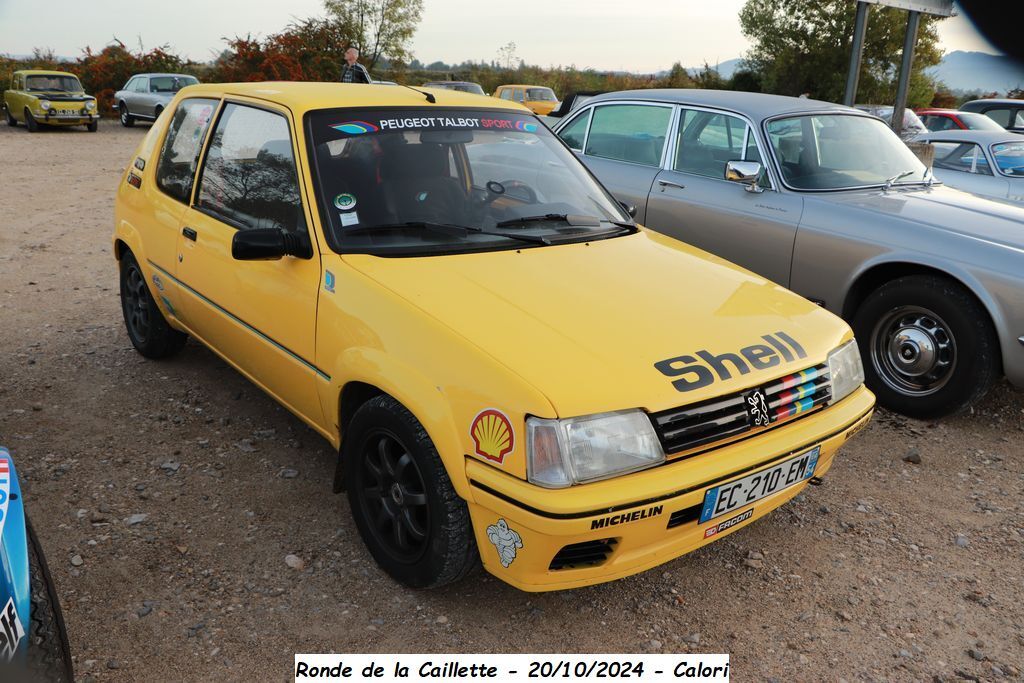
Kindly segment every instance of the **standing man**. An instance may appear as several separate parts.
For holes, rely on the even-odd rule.
[[[358,63],[359,50],[354,47],[349,47],[344,54],[345,63],[342,65],[340,81],[344,83],[366,83],[368,84],[372,82],[370,75],[365,67]]]

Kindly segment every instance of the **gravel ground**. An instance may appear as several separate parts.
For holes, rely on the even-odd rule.
[[[710,546],[634,578],[570,592],[527,595],[481,573],[440,591],[416,592],[399,587],[378,570],[359,540],[343,498],[330,495],[334,455],[323,440],[195,342],[171,362],[148,362],[132,351],[122,326],[110,240],[115,186],[146,126],[126,130],[105,121],[98,132],[1,130],[0,230],[0,441],[11,448],[62,599],[80,680],[287,680],[294,651],[381,652],[730,652],[736,681],[935,681],[1019,679],[1024,663],[1024,505],[1024,395],[1001,383],[973,413],[931,425],[883,412],[844,451],[826,479],[777,513]]]

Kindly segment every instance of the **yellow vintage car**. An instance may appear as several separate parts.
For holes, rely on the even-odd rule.
[[[547,115],[561,104],[553,90],[547,87],[517,84],[500,86],[495,90],[493,97],[508,101],[516,102],[525,106],[538,115]]]
[[[454,91],[321,83],[247,83],[192,86],[181,90],[129,159],[117,194],[113,240],[128,338],[141,355],[158,360],[182,351],[188,335],[204,344],[328,440],[339,451],[335,491],[346,491],[357,528],[378,564],[397,580],[413,587],[435,587],[459,579],[477,565],[524,591],[564,589],[608,581],[657,566],[756,521],[824,476],[842,444],[867,422],[874,406],[850,329],[842,320],[805,299],[716,257],[638,226],[540,120],[517,105]]]
[[[8,125],[13,127],[22,122],[31,133],[37,131],[40,124],[58,126],[84,125],[91,133],[97,130],[100,116],[95,98],[86,94],[77,76],[67,72],[40,70],[21,70],[13,73],[10,86],[4,93],[4,110]]]

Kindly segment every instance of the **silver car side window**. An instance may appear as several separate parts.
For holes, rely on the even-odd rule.
[[[720,113],[706,111],[682,109],[673,168],[678,171],[716,178],[724,178],[724,171],[726,163],[731,160],[741,159],[745,151],[746,123],[736,117]]]
[[[993,175],[990,167],[986,156],[980,146],[974,143],[943,142],[938,141],[933,143],[935,150],[934,166],[941,169],[957,171],[980,175]]]
[[[670,106],[631,104],[609,104],[594,107],[585,153],[590,156],[605,158],[656,167],[660,166],[672,110]]]
[[[585,143],[586,135],[591,116],[592,109],[588,109],[577,116],[566,126],[558,132],[559,137],[575,152],[582,152]]]

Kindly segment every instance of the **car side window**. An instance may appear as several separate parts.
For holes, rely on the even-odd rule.
[[[582,152],[587,129],[591,116],[592,110],[587,110],[578,116],[557,134],[573,151]]]
[[[942,169],[957,171],[980,175],[993,175],[986,156],[978,144],[970,143],[943,142],[933,142],[935,153],[934,167]]]
[[[622,104],[595,106],[592,116],[592,121],[585,151],[587,155],[652,166],[660,165],[672,109],[667,106]]]
[[[175,110],[161,151],[156,174],[156,184],[163,192],[180,201],[186,203],[190,200],[198,159],[209,123],[218,102],[210,99],[188,99],[181,102]]]
[[[934,132],[939,132],[947,130],[956,129],[957,127],[952,118],[946,116],[930,115],[926,115],[924,118],[925,127]]]
[[[512,89],[502,89],[500,92],[500,99],[507,100],[512,100]]]
[[[986,116],[987,116],[1004,128],[1010,127],[1010,125],[1012,110],[1008,108],[993,108],[984,112]]]
[[[133,91],[134,87],[138,77],[131,77],[121,90],[128,91]]]
[[[518,88],[514,90],[514,97],[513,95],[514,100],[521,103],[524,102],[524,94],[522,89]]]
[[[292,232],[306,232],[288,121],[281,114],[245,105],[228,103],[216,124],[200,177],[196,207],[239,229],[277,228]]]
[[[724,178],[726,162],[734,160],[746,160],[762,162],[753,132],[748,133],[748,126],[744,120],[727,114],[684,109],[680,118],[679,131],[673,169],[678,171],[722,179]]]

